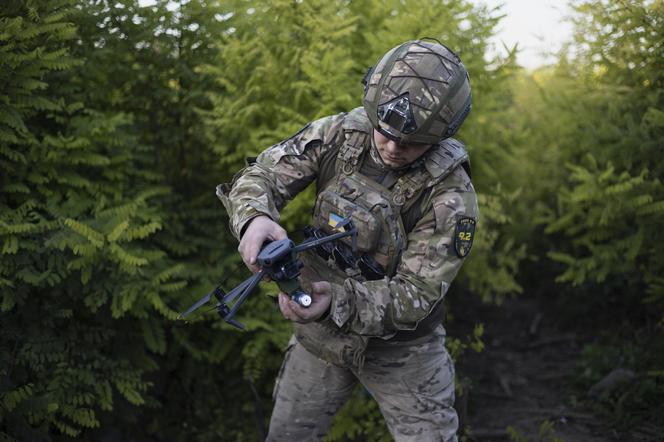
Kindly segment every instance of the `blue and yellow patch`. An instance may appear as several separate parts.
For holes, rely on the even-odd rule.
[[[328,219],[328,225],[340,232],[344,230],[337,227],[339,223],[345,219],[345,218],[342,217],[334,213],[330,213]]]

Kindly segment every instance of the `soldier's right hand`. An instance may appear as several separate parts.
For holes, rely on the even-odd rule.
[[[238,250],[246,266],[253,272],[257,272],[259,268],[256,263],[258,255],[262,247],[264,242],[269,240],[273,241],[287,238],[287,231],[266,215],[261,215],[250,220],[241,238]]]

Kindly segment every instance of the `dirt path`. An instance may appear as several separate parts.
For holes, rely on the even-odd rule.
[[[448,331],[449,335],[463,336],[469,333],[473,325],[478,322],[485,323],[485,350],[478,354],[468,350],[457,366],[457,374],[471,381],[466,395],[459,397],[458,402],[461,420],[470,427],[470,440],[486,442],[511,440],[507,427],[511,426],[523,439],[514,436],[512,440],[540,441],[590,442],[625,440],[589,411],[570,406],[571,391],[567,382],[575,367],[577,357],[584,340],[570,330],[559,330],[538,301],[524,297],[506,301],[501,307],[484,305],[475,300],[468,303],[459,311],[455,311],[456,319]]]

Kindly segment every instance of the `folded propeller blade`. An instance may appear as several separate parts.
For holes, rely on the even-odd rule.
[[[199,300],[194,304],[187,310],[179,315],[177,319],[182,319],[184,318],[202,306],[206,304],[210,301],[212,297],[217,291],[221,291],[220,287],[216,287],[209,292],[209,293]]]
[[[237,292],[232,298],[230,297],[231,293],[228,294],[225,298],[233,299],[235,296],[239,295],[238,299],[231,309],[226,318],[227,322],[229,322],[228,320],[233,318],[233,317],[243,302],[244,302],[261,280],[265,274],[265,270],[261,270],[245,281],[242,285],[246,284],[243,289]]]

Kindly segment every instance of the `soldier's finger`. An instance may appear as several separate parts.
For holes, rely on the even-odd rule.
[[[291,311],[296,315],[299,320],[306,320],[310,319],[309,316],[309,312],[294,301],[290,300],[288,302],[288,306],[290,310]]]
[[[311,285],[312,294],[323,296],[327,295],[331,293],[331,285],[329,282],[325,281],[315,281],[317,282],[312,282]]]
[[[291,300],[289,304],[291,310],[302,322],[306,323],[310,322],[319,318],[328,310],[329,306],[329,302],[319,300],[317,301],[315,300],[310,306],[305,308]]]
[[[279,240],[286,239],[288,238],[286,230],[282,228],[282,227],[275,223],[275,227],[272,235],[274,240]]]
[[[259,270],[259,266],[257,264],[257,259],[259,248],[256,241],[249,238],[244,244],[241,244],[240,254],[244,263],[251,271],[255,273]]]
[[[250,265],[255,267],[256,265],[256,259],[258,255],[259,251],[259,245],[258,241],[255,240],[250,242],[247,246],[246,255],[246,259]],[[261,239],[261,243],[262,245],[262,241]]]
[[[259,269],[259,267],[255,264],[253,264],[249,259],[245,259],[241,254],[244,263],[248,269],[249,268],[253,273],[256,273]]]
[[[286,319],[290,319],[289,316],[291,313],[289,308],[287,304],[289,302],[288,301],[284,294],[280,293],[278,296],[278,302],[280,310],[282,314]]]
[[[292,310],[290,306],[290,300],[288,296],[284,293],[280,293],[278,299],[279,306],[283,316],[287,319],[295,322],[302,323],[302,319],[297,316]]]
[[[247,250],[247,246],[248,242],[246,240],[242,240],[244,241],[241,241],[238,247],[238,252],[239,252],[242,259],[242,260],[249,269],[253,271],[252,266],[251,260]]]

